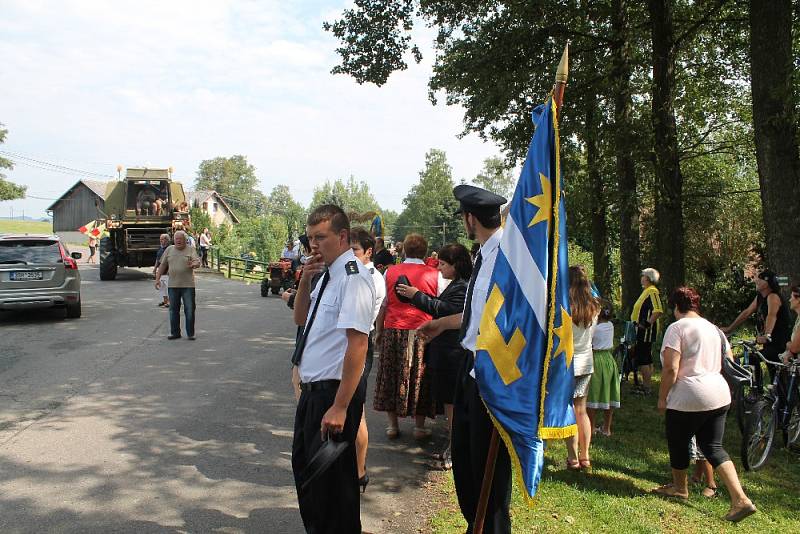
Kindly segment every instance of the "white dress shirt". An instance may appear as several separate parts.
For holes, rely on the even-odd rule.
[[[375,267],[373,262],[369,262],[364,265],[366,266],[372,276],[376,295],[375,308],[375,312],[373,320],[373,326],[372,330],[374,330],[374,323],[380,311],[383,301],[386,296],[386,288],[384,276]]]
[[[307,337],[299,368],[300,381],[305,383],[331,379],[341,380],[344,359],[348,344],[346,333],[347,329],[353,329],[368,335],[375,320],[375,310],[376,294],[372,275],[366,266],[357,260],[351,249],[343,253],[329,266],[330,278],[322,294],[318,310]],[[316,303],[323,277],[320,278],[311,294],[306,324],[310,317]],[[357,272],[350,274],[355,266]]]
[[[480,248],[482,260],[481,266],[476,278],[470,303],[464,303],[471,306],[471,312],[470,321],[467,327],[464,338],[461,343],[464,348],[475,353],[479,327],[481,318],[490,289],[489,285],[499,249],[499,245],[503,234],[503,229],[499,228]]]

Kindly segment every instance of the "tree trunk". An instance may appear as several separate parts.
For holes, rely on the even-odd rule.
[[[662,274],[662,285],[665,294],[684,282],[685,276],[684,247],[684,228],[682,210],[682,192],[683,178],[680,170],[676,122],[674,108],[675,78],[674,74],[676,49],[673,23],[672,0],[649,0],[649,11],[651,22],[653,75],[652,98],[652,119],[654,134],[656,245],[657,268]]]
[[[607,299],[611,297],[610,263],[605,195],[602,175],[600,169],[600,161],[597,136],[600,130],[597,123],[597,101],[586,98],[584,102],[585,110],[585,139],[587,154],[587,164],[591,195],[590,200],[592,228],[591,227],[594,281],[602,296]]]
[[[629,311],[640,292],[640,270],[639,209],[637,199],[637,181],[633,153],[632,99],[631,92],[631,48],[629,34],[628,0],[614,0],[613,5],[612,25],[614,37],[612,47],[615,108],[614,112],[615,122],[614,136],[620,224],[620,265],[622,284],[622,304],[623,316]]]
[[[800,276],[800,256],[795,249],[800,241],[800,168],[794,110],[792,50],[792,0],[750,0],[751,58],[751,79],[755,141],[762,207],[766,237],[767,262],[770,268],[796,282]]]

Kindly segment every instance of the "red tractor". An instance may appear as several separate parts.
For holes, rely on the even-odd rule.
[[[264,278],[261,285],[261,297],[267,297],[270,291],[274,295],[278,295],[280,291],[295,287],[297,279],[296,274],[292,268],[292,261],[287,258],[282,258],[278,261],[268,263],[269,276]]]

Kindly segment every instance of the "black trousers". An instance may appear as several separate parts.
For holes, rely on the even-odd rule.
[[[468,524],[467,534],[472,534],[482,484],[493,424],[480,397],[476,381],[468,373],[472,366],[472,358],[468,356],[464,371],[459,374],[455,392],[451,450],[453,466],[453,473],[459,505],[462,513]],[[488,534],[511,534],[511,525],[509,511],[511,495],[511,472],[509,455],[502,441],[499,447],[491,490],[488,502],[483,533]]]
[[[337,389],[328,389],[302,392],[296,411],[292,457],[292,467],[298,494],[299,508],[307,534],[361,534],[360,501],[355,445],[355,439],[362,414],[364,402],[362,388],[357,388],[349,405],[343,432],[335,438],[350,444],[329,469],[315,479],[305,491],[301,492],[301,475],[307,464],[322,444],[320,428],[322,417],[333,404]]]
[[[724,436],[726,417],[730,404],[718,409],[696,412],[686,412],[667,409],[665,416],[665,425],[671,468],[678,470],[687,469],[690,463],[690,457],[691,437],[695,436],[698,447],[714,469],[730,459],[727,453],[722,446]]]

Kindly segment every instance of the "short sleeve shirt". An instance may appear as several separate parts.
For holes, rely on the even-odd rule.
[[[195,287],[194,270],[188,266],[189,259],[195,260],[199,258],[196,249],[187,245],[181,250],[177,249],[174,245],[170,245],[164,252],[161,258],[161,264],[167,264],[169,275],[169,288],[178,288]]]
[[[385,280],[380,271],[376,268],[372,262],[365,264],[373,279],[373,282],[376,295],[375,307],[372,330],[374,330],[374,322],[378,315],[386,295],[386,289]]]
[[[713,410],[725,406],[731,403],[730,389],[721,373],[722,339],[716,326],[702,318],[683,318],[671,324],[665,332],[661,350],[661,360],[663,365],[664,352],[668,347],[681,354],[676,381],[667,395],[667,409],[690,412]],[[730,348],[729,342],[725,340],[726,350]]]
[[[308,334],[299,369],[300,379],[305,383],[332,379],[341,380],[344,359],[348,344],[346,332],[349,328],[368,335],[371,330],[375,319],[376,293],[372,275],[366,266],[357,260],[352,250],[348,249],[329,266],[330,278],[320,298],[321,278],[311,293],[307,323],[319,297],[320,303],[314,321]]]
[[[652,314],[656,312],[663,313],[663,308],[657,287],[651,285],[645,288],[635,303],[631,315],[631,321],[638,323],[642,323],[650,318]],[[655,341],[657,325],[653,325],[645,329],[640,329],[637,334],[639,341],[650,342]]]

